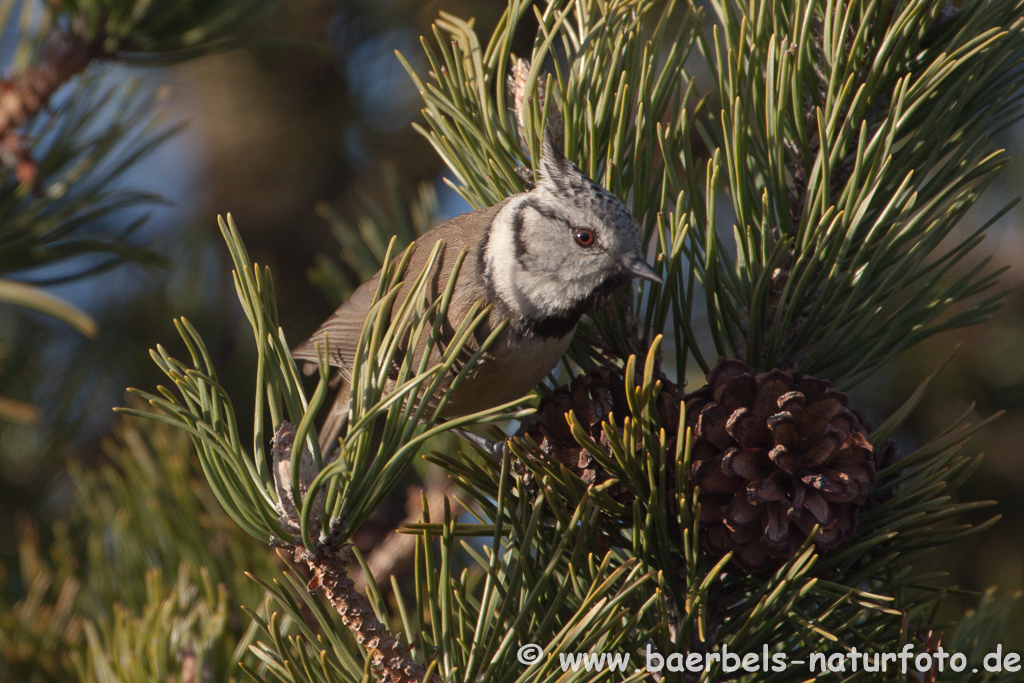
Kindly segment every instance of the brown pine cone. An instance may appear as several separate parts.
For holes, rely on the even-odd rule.
[[[601,483],[608,478],[607,473],[574,438],[565,415],[571,410],[589,435],[608,452],[608,441],[601,424],[613,414],[617,425],[621,426],[625,418],[631,415],[626,397],[624,371],[617,367],[601,367],[574,378],[568,387],[562,387],[543,398],[536,412],[524,420],[516,435],[521,438],[528,435],[540,445],[539,453],[550,461],[558,461],[589,485]],[[673,452],[680,416],[681,392],[663,373],[657,372],[655,377],[662,385],[657,401],[658,416],[669,440],[668,451]],[[530,489],[534,486],[533,477],[523,463],[516,461],[513,466]],[[629,498],[626,492],[620,489],[611,493],[623,499]]]
[[[849,408],[848,397],[823,380],[777,369],[757,374],[742,361],[722,359],[708,376],[708,386],[686,396],[687,425],[694,431],[690,486],[700,488],[702,546],[717,557],[733,550],[733,562],[746,571],[757,574],[777,567],[797,551],[817,523],[821,527],[814,541],[820,551],[832,550],[851,537],[856,528],[858,512],[877,480],[873,448],[866,438],[869,428]]]

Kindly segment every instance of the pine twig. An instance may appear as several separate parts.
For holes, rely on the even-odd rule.
[[[55,91],[64,83],[85,69],[92,60],[102,55],[102,50],[93,42],[88,41],[73,30],[61,30],[53,33],[47,40],[38,63],[33,65],[20,75],[0,81],[0,135],[5,135],[22,125],[45,106]]]
[[[360,645],[370,653],[374,669],[381,674],[383,683],[420,683],[424,680],[425,668],[414,660],[408,650],[377,618],[367,598],[356,587],[346,568],[346,562],[339,552],[339,548],[330,534],[313,551],[300,544],[289,546],[294,562],[308,566],[313,575],[306,587],[311,591],[319,589],[339,614]],[[290,488],[291,476],[291,464],[290,455],[295,443],[295,426],[284,420],[274,435],[272,448],[276,486],[280,501],[279,511],[283,523],[292,530],[301,530],[300,514],[301,502],[296,506]],[[299,490],[304,498],[315,473],[312,455],[304,448],[300,458]],[[431,683],[440,683],[440,679],[432,676]],[[315,513],[311,518],[319,520],[321,514]]]
[[[47,105],[53,94],[66,82],[84,70],[92,60],[101,57],[104,53],[98,42],[89,41],[73,29],[53,31],[47,39],[38,62],[17,76],[0,79],[0,161],[16,170],[19,181],[30,185],[35,181],[36,165],[22,136],[17,130]]]
[[[425,667],[413,659],[408,649],[377,618],[367,598],[357,590],[345,567],[345,563],[336,549],[323,545],[314,552],[298,545],[292,552],[296,563],[305,562],[314,574],[308,585],[309,590],[319,589],[341,616],[343,622],[354,635],[358,643],[370,653],[374,668],[381,674],[383,683],[421,683],[425,675]],[[430,683],[441,683],[439,677],[433,676]]]

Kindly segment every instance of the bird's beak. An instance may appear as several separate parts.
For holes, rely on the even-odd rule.
[[[654,268],[639,256],[632,256],[623,262],[621,267],[623,272],[629,276],[643,279],[662,284],[664,279],[654,270]]]

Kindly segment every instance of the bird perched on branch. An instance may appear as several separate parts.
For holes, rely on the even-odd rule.
[[[429,296],[435,297],[444,291],[455,260],[464,249],[468,254],[459,272],[443,328],[452,335],[476,301],[491,307],[489,317],[476,329],[476,343],[481,342],[506,319],[509,324],[466,378],[451,393],[440,417],[449,418],[476,412],[515,400],[535,387],[555,367],[566,350],[582,315],[592,309],[599,297],[634,277],[661,283],[660,275],[644,260],[641,228],[620,200],[583,174],[554,144],[549,126],[544,135],[538,169],[541,177],[532,190],[512,196],[491,207],[458,216],[431,229],[414,242],[406,273],[419,274],[436,242],[443,241],[440,254],[430,276]],[[293,351],[295,359],[307,361],[306,372],[316,371],[317,347],[328,341],[328,363],[338,369],[342,386],[320,433],[325,453],[333,449],[348,416],[352,361],[380,279],[380,272],[362,284],[309,339]],[[414,362],[422,356],[425,339],[413,346]],[[439,355],[447,340],[443,339],[433,352]],[[401,292],[394,309],[402,304]]]

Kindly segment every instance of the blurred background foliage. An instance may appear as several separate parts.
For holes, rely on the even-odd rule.
[[[118,680],[117,662],[100,667],[94,659],[130,651],[131,643],[109,644],[117,620],[144,631],[150,610],[172,611],[184,640],[152,665],[188,670],[181,653],[195,652],[217,681],[241,674],[226,667],[233,654],[208,648],[221,632],[246,645],[239,604],[258,609],[264,590],[232,569],[239,566],[269,571],[278,560],[224,519],[198,474],[184,435],[125,422],[110,410],[125,403],[124,386],[153,387],[160,378],[146,350],[175,336],[171,318],[186,315],[202,332],[227,392],[243,406],[251,399],[252,344],[231,283],[229,261],[213,216],[232,211],[253,261],[273,269],[282,326],[293,343],[305,338],[339,302],[331,297],[370,274],[350,231],[412,231],[469,208],[444,182],[443,163],[409,124],[419,118],[420,99],[393,51],[420,60],[419,42],[441,10],[474,19],[482,34],[490,33],[504,6],[491,0],[289,0],[254,9],[254,2],[207,3],[246,8],[246,21],[184,41],[169,40],[176,20],[208,21],[183,14],[149,18],[155,25],[86,23],[85,33],[100,35],[104,55],[61,91],[30,129],[38,168],[33,188],[18,179],[10,163],[0,169],[0,216],[32,215],[41,187],[53,189],[63,171],[92,154],[96,182],[109,182],[109,207],[79,217],[72,190],[54,221],[74,219],[80,235],[119,247],[0,265],[0,276],[36,284],[95,319],[95,337],[23,308],[0,304],[0,396],[14,406],[0,421],[0,680]],[[968,446],[987,455],[962,493],[969,500],[995,499],[1000,523],[943,551],[935,562],[963,587],[962,606],[975,605],[986,586],[1024,590],[1024,457],[1024,208],[1003,215],[972,259],[992,255],[998,265],[1012,266],[1001,282],[1010,291],[1006,305],[982,326],[941,334],[902,356],[853,391],[853,400],[876,422],[899,406],[927,374],[960,344],[900,437],[906,453],[970,410],[976,420],[1006,411]],[[26,64],[47,27],[43,7],[5,1],[8,12],[0,34],[0,62],[8,72]],[[1014,162],[958,229],[970,232],[1024,189],[1024,124],[1003,133]],[[84,12],[127,4],[122,0],[49,0],[49,5]],[[57,128],[74,124],[88,150],[61,147]],[[97,644],[51,660],[35,655],[71,643]],[[403,500],[382,513],[384,531],[405,516]],[[133,132],[105,149],[102,137],[119,123]],[[131,525],[137,548],[115,544],[118,525]],[[150,505],[132,508],[125,490],[142,486]],[[521,54],[532,42],[528,18],[521,29]],[[116,167],[134,151],[145,152],[124,168]],[[152,566],[146,585],[127,580],[145,573]],[[102,602],[114,594],[123,607]]]

